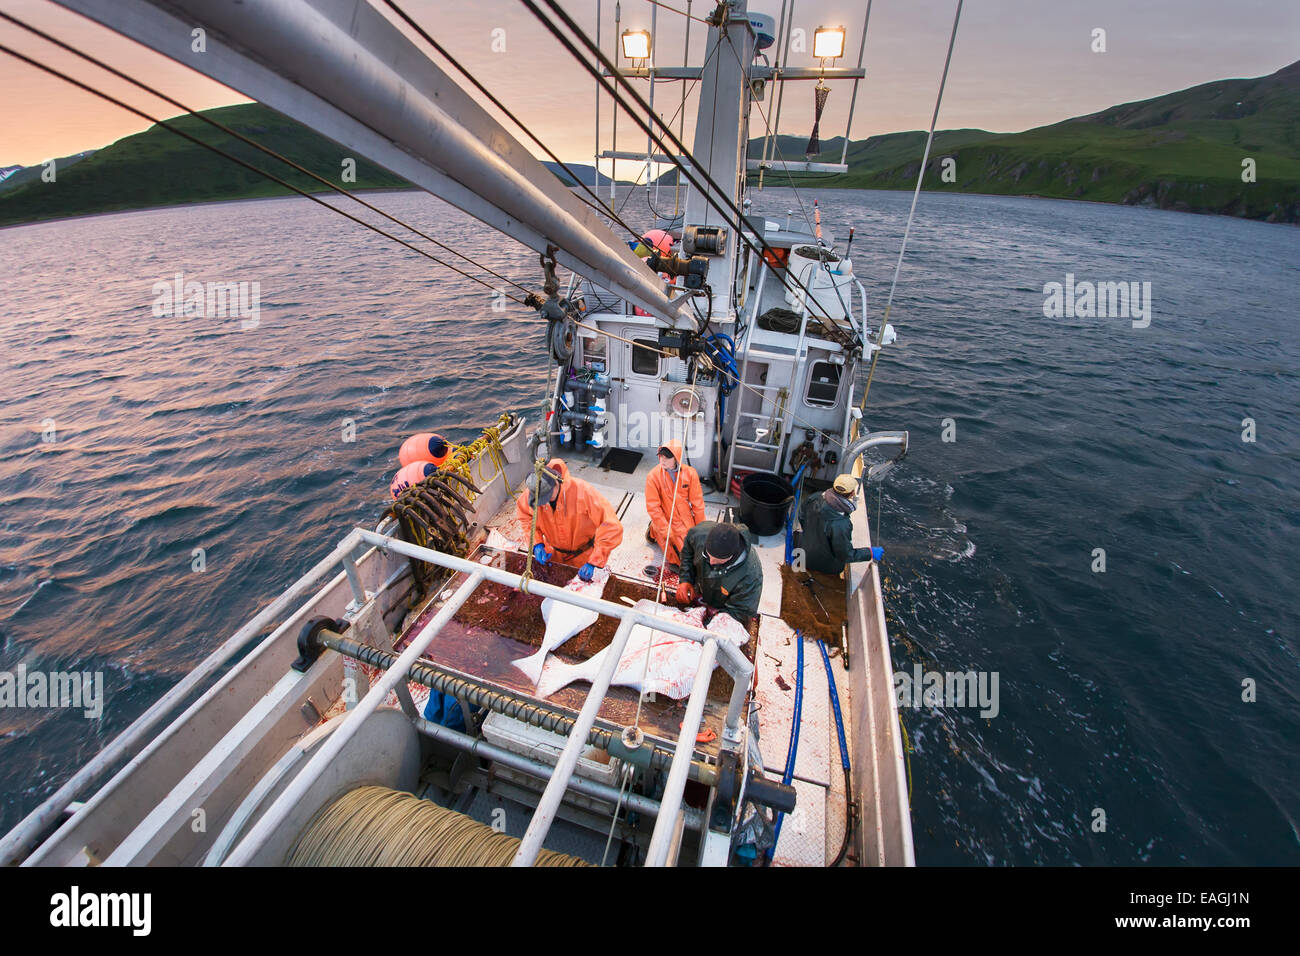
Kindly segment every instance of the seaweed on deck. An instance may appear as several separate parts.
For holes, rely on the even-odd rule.
[[[821,639],[838,646],[841,636],[841,625],[846,615],[846,582],[841,576],[808,571],[794,572],[787,564],[780,567],[782,584],[781,617],[791,628],[802,631],[805,637]],[[811,590],[806,583],[810,578],[814,582]],[[824,612],[817,600],[826,608]]]

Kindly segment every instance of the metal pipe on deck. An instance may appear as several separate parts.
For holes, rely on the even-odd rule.
[[[462,676],[444,671],[430,663],[420,661],[413,665],[407,675],[409,680],[467,702],[473,707],[478,707],[563,736],[570,736],[575,719],[561,709],[509,694]],[[394,665],[397,655],[326,630],[317,631],[316,638],[320,646],[384,671]],[[618,733],[594,725],[587,734],[586,744],[621,758],[625,755]],[[649,767],[665,771],[671,764],[673,752],[657,745],[645,745],[644,756]],[[718,782],[717,766],[697,761],[691,765],[691,779],[712,787]]]
[[[354,529],[344,537],[333,551],[314,566],[287,590],[238,630],[200,664],[169,690],[103,750],[38,807],[30,813],[0,841],[0,866],[15,863],[32,848],[36,840],[73,802],[84,788],[96,781],[128,751],[153,730],[156,725],[205,681],[238,654],[274,620],[290,607],[293,602],[333,568],[344,555],[350,555],[361,541],[360,533]],[[135,757],[118,775],[126,774],[151,751],[147,749]]]
[[[407,672],[446,624],[469,598],[485,577],[480,569],[469,577],[409,645],[397,660],[370,689],[363,699],[350,711],[339,726],[232,852],[223,865],[228,866],[248,865],[259,848],[285,821],[294,808],[338,755],[368,717],[376,711],[390,691],[405,680]]]
[[[681,806],[691,756],[702,719],[710,679],[715,662],[719,643],[716,639],[710,639],[704,645],[678,740],[673,762],[661,798],[661,811],[656,823],[646,857],[646,865],[660,867],[665,865],[671,849],[676,817]]]
[[[556,769],[550,765],[513,752],[496,745],[424,719],[415,721],[416,730],[431,738],[448,744],[473,755],[483,757],[536,777],[548,779]],[[628,809],[656,817],[660,814],[660,803],[656,800],[575,774],[569,781],[568,788],[583,795],[615,803],[620,799]],[[703,813],[686,806],[682,811],[685,826],[699,831],[703,825]]]
[[[622,620],[609,646],[607,658],[594,678],[576,722],[536,808],[512,862],[511,867],[532,867],[572,777],[582,750],[586,745],[586,737],[595,721],[634,626],[640,622],[640,615],[634,614]],[[674,755],[673,771],[677,768],[681,752]],[[691,753],[685,759],[689,765]]]

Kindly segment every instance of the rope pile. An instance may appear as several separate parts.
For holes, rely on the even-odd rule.
[[[507,493],[513,498],[514,493],[504,475],[505,469],[505,461],[500,436],[514,424],[514,417],[508,412],[502,414],[495,425],[485,428],[481,436],[470,444],[459,446],[440,467],[441,471],[459,475],[468,482],[476,477],[484,484],[491,481],[496,475],[487,476],[482,475],[482,458],[485,451],[492,463],[496,465],[506,484]],[[471,469],[476,460],[479,462],[478,475],[474,474]],[[478,489],[474,489],[474,493],[479,494]]]
[[[364,786],[349,792],[319,812],[304,831],[286,861],[287,866],[394,866],[503,867],[510,864],[521,841],[463,815],[408,793],[377,786]],[[590,865],[582,859],[542,849],[533,865],[549,867],[573,867]]]

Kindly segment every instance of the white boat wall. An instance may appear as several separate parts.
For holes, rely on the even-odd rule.
[[[537,463],[557,454],[614,505],[626,532],[608,567],[618,581],[634,582],[662,556],[645,540],[645,479],[659,445],[675,437],[712,490],[705,498],[710,519],[728,516],[744,499],[734,491],[741,475],[797,475],[822,488],[840,471],[878,481],[907,450],[906,432],[867,432],[856,392],[859,371],[888,340],[887,329],[869,330],[865,290],[825,233],[767,220],[734,220],[698,189],[689,190],[681,223],[669,223],[705,278],[703,292],[667,285],[518,142],[365,0],[57,0],[304,123],[539,251],[575,273],[566,292],[568,345],[547,358],[557,369],[544,422],[506,414],[449,468],[475,486],[445,550],[414,540],[405,518],[346,533],[335,550],[236,634],[0,842],[0,865],[277,865],[285,862],[325,808],[365,784],[413,794],[484,822],[484,793],[528,809],[512,862],[531,866],[545,847],[601,864],[608,832],[650,865],[734,863],[747,810],[784,811],[786,823],[768,856],[775,865],[913,865],[906,770],[877,562],[854,563],[845,573],[841,651],[821,669],[815,640],[800,671],[793,655],[802,642],[782,616],[785,530],[756,536],[765,585],[759,618],[746,653],[699,626],[608,600],[587,601],[508,569],[529,542],[514,520],[514,498]],[[642,742],[618,714],[636,694],[598,677],[590,691],[542,701],[507,675],[440,657],[462,608],[492,587],[587,607],[616,625],[612,647],[640,624],[702,644],[701,663],[689,699],[649,720]],[[698,125],[692,155],[712,157],[703,173],[734,188],[730,202],[745,204],[745,149],[754,79],[774,76],[755,61],[757,32],[737,0],[710,26],[700,102],[724,104]],[[458,734],[421,717],[431,686],[492,714]],[[599,467],[609,447],[641,455],[631,472]],[[783,674],[807,684],[798,732]],[[786,739],[808,739],[782,783]],[[853,514],[855,541],[870,541],[865,507]],[[191,31],[207,30],[207,54],[190,55]],[[629,807],[655,822],[651,833],[628,826]],[[709,693],[715,663],[730,683]],[[837,740],[847,738],[844,774]],[[223,676],[224,664],[253,648]]]

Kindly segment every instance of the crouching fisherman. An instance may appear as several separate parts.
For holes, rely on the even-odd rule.
[[[692,604],[698,599],[714,610],[727,613],[747,627],[757,614],[762,588],[762,572],[757,552],[742,526],[705,520],[686,532],[680,553],[680,582],[676,594],[678,603],[684,606]]]
[[[846,564],[860,561],[879,560],[883,553],[881,548],[854,548],[851,543],[852,529],[851,515],[855,508],[858,482],[852,475],[842,474],[835,479],[833,486],[821,495],[810,497],[801,508],[802,540],[807,570],[836,575],[844,571]]]
[[[526,492],[521,493],[516,503],[517,515],[524,531],[531,530],[536,511],[536,530],[532,557],[539,563],[544,565],[554,558],[567,565],[581,565],[578,576],[585,581],[591,581],[595,570],[605,567],[612,552],[622,542],[623,528],[611,504],[587,482],[570,475],[565,462],[554,457],[541,472],[529,476]]]

